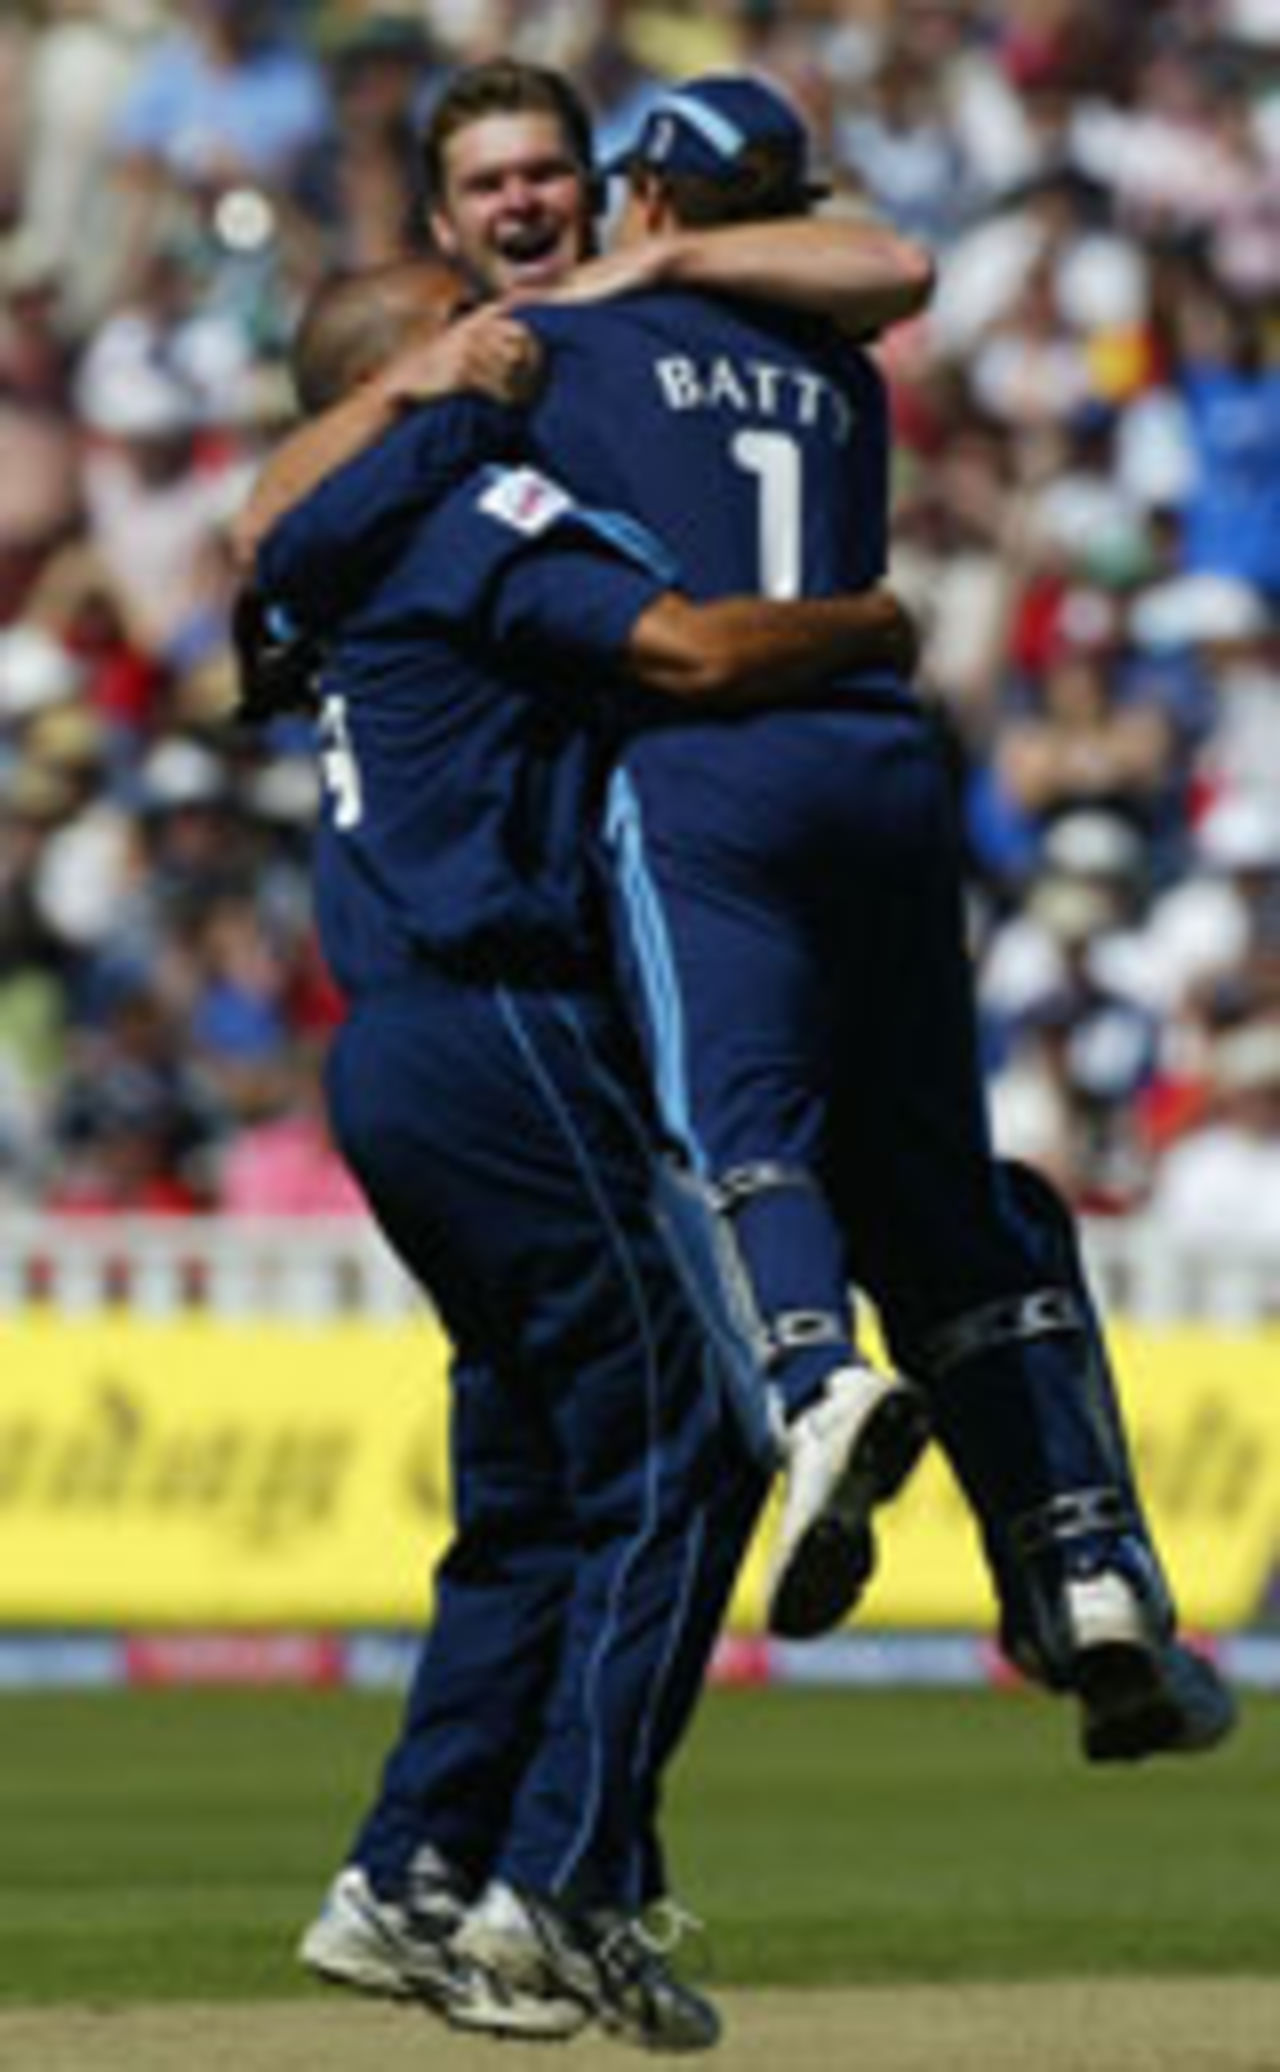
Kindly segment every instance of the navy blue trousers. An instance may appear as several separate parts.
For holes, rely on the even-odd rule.
[[[1060,1248],[1026,1208],[991,1147],[979,1058],[954,801],[942,754],[923,714],[902,698],[869,708],[675,728],[633,742],[612,782],[606,823],[621,975],[647,1056],[664,1129],[717,1201],[771,1357],[771,1383],[792,1414],[847,1352],[848,1283],[855,1282],[874,1302],[896,1361],[931,1389],[938,1432],[976,1508],[1006,1610],[1016,1592],[1014,1547],[1031,1519],[1118,1516],[1141,1532],[1114,1419],[1097,1415],[1095,1351],[1084,1290],[1063,1285]],[[941,1372],[932,1348],[965,1320],[983,1319],[966,1355]],[[804,1320],[790,1341],[776,1327],[780,1313]]]
[[[457,1534],[436,1578],[435,1614],[378,1796],[354,1847],[379,1890],[394,1891],[417,1844],[427,1840],[466,1871],[590,1903],[638,1904],[664,1888],[655,1819],[663,1767],[687,1724],[762,1495],[656,1218],[650,1142],[609,1012],[592,996],[468,986],[426,969],[412,983],[356,1004],[330,1055],[329,1089],[336,1136],[389,1240],[435,1302],[455,1350],[452,1443]]]
[[[1002,1189],[988,1134],[961,904],[961,862],[945,768],[926,722],[904,700],[898,708],[685,728],[634,743],[613,782],[607,819],[620,969],[633,1020],[644,1043],[664,1130],[711,1186],[746,1175],[726,1209],[766,1327],[780,1309],[848,1320],[848,1285],[853,1278],[907,1330],[926,1329],[993,1295],[1035,1285],[1042,1275]],[[778,1352],[778,1385],[798,1399],[836,1362],[823,1344]],[[674,780],[682,752],[716,769],[715,790]]]

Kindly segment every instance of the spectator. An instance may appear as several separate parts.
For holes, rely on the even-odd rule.
[[[112,139],[119,165],[139,190],[158,196],[168,188],[219,193],[247,184],[298,199],[305,194],[316,151],[330,136],[330,102],[325,75],[313,54],[284,31],[285,10],[270,0],[181,0],[179,24],[143,61],[120,110]]]
[[[1183,707],[1196,721],[1190,789],[1204,803],[1239,794],[1265,794],[1280,782],[1280,731],[1276,724],[1280,663],[1276,624],[1260,592],[1236,578],[1208,573],[1182,576],[1148,586],[1136,595],[1130,619],[1133,639],[1170,678],[1178,678],[1184,687]]]
[[[227,1213],[258,1216],[350,1216],[366,1214],[364,1200],[335,1148],[327,1126],[320,1084],[320,1060],[309,1047],[293,1051],[289,1068],[279,1081],[274,1102],[259,1118],[231,1138],[220,1172],[219,1207]]]
[[[83,465],[83,487],[91,540],[121,601],[130,638],[156,660],[176,659],[212,604],[228,609],[228,576],[217,555],[217,534],[227,515],[230,464],[224,456],[203,457],[199,448],[200,412],[197,396],[180,372],[140,351],[87,364],[78,400],[88,434]]]
[[[998,1135],[1005,1151],[1044,1166],[1080,1206],[1110,1212],[1133,1204],[1146,1187],[1146,1148],[1137,1126],[1138,1102],[1158,1068],[1160,1023],[1135,984],[1143,927],[1145,852],[1141,836],[1127,820],[1084,811],[1066,816],[1049,831],[1041,870],[1015,914],[995,933],[983,962],[980,1002],[992,1071],[992,1095]]]
[[[1276,523],[1275,484],[1280,473],[1280,372],[1269,362],[1262,311],[1243,308],[1222,290],[1212,287],[1188,308],[1179,387],[1186,418],[1191,470],[1183,516],[1183,560],[1188,570],[1211,572],[1253,584],[1280,604],[1280,528]]]
[[[31,248],[43,253],[55,284],[59,315],[71,334],[76,335],[104,308],[115,272],[113,257],[123,227],[118,203],[106,176],[113,124],[133,79],[156,10],[143,0],[51,0],[41,34],[33,40],[21,88],[5,99],[9,109],[23,108],[21,233]]]
[[[851,173],[872,207],[909,234],[931,243],[947,240],[966,218],[970,199],[963,155],[945,103],[945,81],[910,34],[890,34],[856,91],[835,118],[833,143],[836,164]]]
[[[1149,1213],[1165,1235],[1217,1247],[1226,1239],[1237,1244],[1242,1231],[1257,1245],[1280,1245],[1280,1020],[1272,1016],[1248,1020],[1224,1033],[1215,1044],[1210,1065],[1208,1110],[1203,1119],[1167,1152],[1149,1197]]]
[[[16,614],[47,556],[69,535],[78,517],[77,447],[68,394],[69,355],[53,324],[53,272],[49,254],[16,237],[0,256],[0,626]]]
[[[210,1205],[209,1179],[201,1161],[214,1139],[214,1118],[199,1087],[182,1060],[180,1033],[164,1002],[145,980],[125,974],[108,992],[99,1013],[76,1031],[72,1063],[53,1117],[53,1140],[60,1159],[46,1198],[50,1207],[65,1214],[187,1214]]]
[[[340,257],[351,268],[374,266],[401,254],[413,242],[417,201],[414,141],[440,60],[422,25],[405,16],[374,15],[341,37],[332,63],[337,155],[334,179]]]
[[[1154,840],[1176,803],[1179,769],[1177,732],[1157,687],[1128,674],[1122,666],[1122,636],[1117,603],[1099,591],[1081,589],[1063,595],[1053,615],[1041,668],[1009,682],[989,764],[975,785],[973,823],[978,851],[999,879],[1016,881],[1035,865],[1049,827],[1062,815],[1091,807],[1117,812]]]
[[[1280,942],[1280,812],[1273,799],[1244,794],[1224,797],[1209,808],[1196,829],[1192,866],[1153,903],[1145,929],[1145,990],[1149,1001],[1172,1020],[1216,995],[1243,996],[1258,988],[1248,975],[1265,971]]]
[[[80,668],[82,702],[107,728],[110,739],[125,759],[140,752],[153,726],[160,720],[160,702],[166,678],[160,660],[131,637],[119,591],[101,557],[85,539],[79,537],[50,557],[27,599],[29,622],[53,635]]]

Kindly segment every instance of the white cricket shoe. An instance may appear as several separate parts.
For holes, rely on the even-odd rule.
[[[416,1874],[411,1905],[378,1898],[361,1866],[348,1864],[333,1881],[321,1911],[302,1936],[298,1951],[301,1961],[324,1980],[378,1996],[418,2001],[458,2028],[482,2028],[495,2035],[557,2040],[575,2033],[587,2019],[580,2005],[551,2004],[546,1998],[507,1989],[456,1952],[453,1940],[466,1912],[466,1898],[444,1868],[427,1880]]]
[[[298,1945],[299,1960],[320,1977],[370,1994],[411,1999],[446,1983],[449,1969],[447,1938],[462,1920],[466,1902],[460,1894],[449,1908],[443,1896],[437,1919],[419,1923],[406,1905],[377,1897],[362,1866],[351,1864],[340,1870],[328,1890],[320,1912],[306,1929]]]
[[[1159,1630],[1135,1583],[1120,1571],[1104,1569],[1091,1576],[1071,1579],[1065,1584],[1064,1605],[1073,1654],[1073,1682],[1081,1705],[1081,1736],[1084,1755],[1091,1762],[1138,1761],[1157,1754],[1195,1754],[1209,1751],[1226,1739],[1237,1723],[1237,1708],[1233,1695],[1211,1662],[1181,1641]]]
[[[457,1949],[499,1988],[547,1997],[548,2005],[574,2007],[581,2022],[592,2016],[608,2034],[644,2049],[684,2054],[712,2047],[720,2038],[722,2025],[715,2005],[676,1975],[667,1960],[667,1946],[653,1936],[639,1917],[611,1908],[572,1913],[546,1897],[520,1893],[500,1881],[492,1881],[455,1938]],[[485,2020],[455,2020],[455,2027],[488,2028]]]
[[[921,1455],[929,1436],[927,1406],[921,1391],[895,1376],[855,1363],[830,1374],[821,1395],[790,1424],[783,1437],[784,1500],[768,1594],[766,1625],[779,1637],[809,1639],[836,1625],[857,1603],[875,1567],[876,1552],[871,1520],[874,1508],[896,1494]]]

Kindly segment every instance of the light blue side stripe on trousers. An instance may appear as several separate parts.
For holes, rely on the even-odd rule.
[[[604,832],[616,859],[616,877],[639,978],[652,1039],[654,1091],[662,1121],[695,1170],[705,1174],[706,1162],[693,1126],[686,1063],[686,1031],[678,976],[667,924],[646,857],[643,816],[639,797],[627,770],[619,766],[609,782]]]
[[[621,906],[630,935],[652,1039],[654,1092],[662,1122],[687,1161],[688,1173],[680,1174],[671,1160],[659,1166],[657,1207],[681,1277],[718,1354],[717,1364],[734,1416],[754,1459],[768,1471],[777,1464],[777,1444],[767,1375],[767,1339],[730,1223],[715,1214],[706,1186],[710,1164],[694,1125],[687,1067],[687,1039],[681,991],[668,927],[646,854],[643,813],[637,789],[625,767],[619,765],[609,782],[604,831],[614,857]]]

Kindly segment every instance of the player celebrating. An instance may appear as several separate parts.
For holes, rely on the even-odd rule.
[[[627,556],[556,484],[527,470],[487,470],[346,578],[310,562],[306,510],[263,553],[268,592],[322,642],[320,734],[326,805],[316,852],[317,913],[328,957],[352,1006],[330,1059],[330,1092],[338,1138],[388,1236],[437,1303],[456,1349],[454,1443],[459,1536],[439,1575],[436,1619],[383,1794],[305,1954],[328,1975],[419,1992],[458,2025],[529,2034],[567,2033],[591,2011],[615,2032],[653,2047],[696,2048],[715,2039],[715,2012],[642,1941],[635,1910],[664,1889],[653,1817],[661,1768],[689,1714],[762,1485],[705,1384],[705,1357],[656,1237],[645,1136],[603,1004],[593,995],[582,822],[594,809],[599,735],[579,675],[610,673],[621,654],[635,679],[676,700],[746,700],[858,660],[892,659],[909,636],[887,594],[790,607],[747,600],[697,607],[669,593],[637,535]],[[336,285],[320,297],[297,341],[302,392],[317,404],[355,380],[399,327],[431,331],[458,303],[458,278],[418,262]],[[448,1938],[469,1895],[490,1872],[521,1894],[559,1950],[553,1992],[536,1992],[458,1957]],[[441,441],[456,460],[484,406],[444,405]],[[489,652],[555,653],[556,684],[483,658]]]
[[[1067,1215],[1044,1183],[999,1164],[989,1146],[962,912],[962,870],[944,761],[922,709],[888,676],[877,699],[821,695],[805,713],[761,713],[739,726],[653,724],[637,729],[621,754],[606,817],[620,917],[665,1120],[728,1226],[768,1327],[784,1271],[820,1337],[838,1311],[841,1265],[872,1297],[902,1370],[927,1387],[936,1429],[980,1519],[1001,1596],[1006,1647],[1032,1673],[1082,1698],[1085,1753],[1098,1761],[1215,1744],[1230,1727],[1234,1708],[1211,1667],[1175,1640],[1173,1611],[1136,1490],[1102,1342]],[[547,384],[531,414],[531,445],[592,499],[619,502],[662,531],[695,595],[755,584],[777,595],[822,595],[883,573],[887,497],[883,392],[866,356],[792,318],[660,291],[530,317],[550,351]],[[617,238],[642,284],[650,248],[685,225],[794,217],[811,204],[804,130],[788,104],[762,81],[728,75],[691,82],[658,104],[627,157],[628,197]],[[840,1543],[844,1504],[859,1474],[856,1452],[820,1503],[789,1502],[772,1611],[779,1631],[817,1631],[845,1608],[850,1564]],[[835,1208],[825,1255],[815,1238],[829,1203]]]

